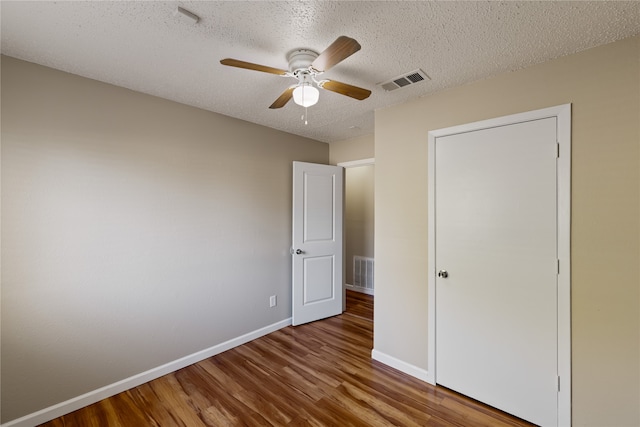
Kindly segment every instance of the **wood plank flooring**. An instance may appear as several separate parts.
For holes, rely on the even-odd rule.
[[[339,316],[296,327],[287,327],[246,344],[46,423],[47,427],[74,426],[123,426],[197,427],[204,426],[334,426],[338,427],[357,426],[530,426],[530,424],[441,387],[433,387],[371,359],[373,327],[373,297],[349,291],[346,312]]]

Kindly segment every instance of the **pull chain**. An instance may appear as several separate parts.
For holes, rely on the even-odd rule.
[[[304,114],[301,115],[301,121],[304,121],[304,126],[308,125],[308,106],[304,105],[306,104],[305,99],[305,95],[306,91],[304,90],[305,86],[302,86],[301,101],[302,102],[298,104],[304,107]],[[297,87],[300,88],[300,86]]]

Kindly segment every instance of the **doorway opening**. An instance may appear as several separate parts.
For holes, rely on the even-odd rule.
[[[345,289],[374,296],[375,289],[374,268],[375,259],[374,252],[374,158],[337,164],[345,168],[345,204],[344,217],[345,239]]]

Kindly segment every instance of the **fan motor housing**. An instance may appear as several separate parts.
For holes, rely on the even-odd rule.
[[[318,57],[318,53],[312,50],[308,49],[297,49],[292,51],[287,55],[287,59],[289,63],[289,71],[293,73],[299,70],[308,70],[314,60]]]

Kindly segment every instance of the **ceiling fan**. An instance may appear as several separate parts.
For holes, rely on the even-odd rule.
[[[364,100],[370,96],[371,91],[366,89],[332,80],[318,80],[317,77],[361,49],[360,44],[354,39],[344,36],[340,36],[326,49],[320,54],[312,50],[302,48],[291,51],[287,56],[289,67],[288,71],[229,58],[224,59],[219,62],[224,65],[264,72],[297,79],[297,84],[290,86],[277,98],[269,108],[274,109],[282,108],[293,98],[295,103],[304,107],[312,106],[318,102],[319,94],[317,87],[359,100]]]

